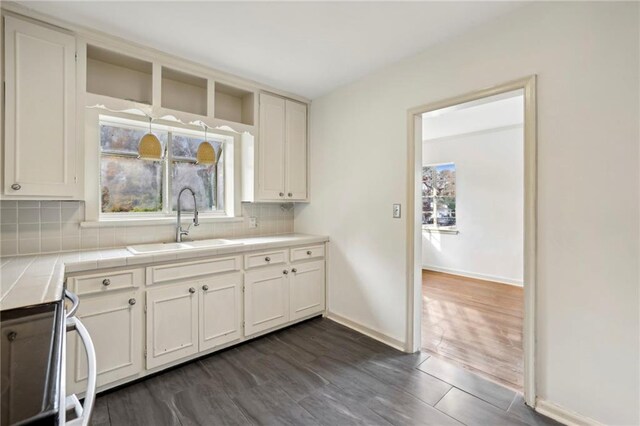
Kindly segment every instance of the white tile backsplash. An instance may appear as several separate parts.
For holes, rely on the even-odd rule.
[[[0,201],[0,255],[32,254],[87,249],[122,247],[135,244],[171,241],[175,238],[175,225],[147,226],[111,226],[96,228],[81,228],[80,224],[84,219],[84,202],[72,201]],[[191,227],[189,238],[197,239],[214,238],[230,238],[248,236],[273,235],[293,232],[293,207],[276,204],[256,204],[242,203],[243,220],[238,222],[206,222],[197,227]],[[258,228],[249,228],[249,217],[257,217]]]

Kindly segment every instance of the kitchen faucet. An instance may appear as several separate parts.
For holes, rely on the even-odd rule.
[[[185,231],[183,230],[181,224],[181,202],[180,200],[183,192],[187,190],[190,191],[193,197],[194,208],[194,212],[193,225],[198,226],[199,224],[198,219],[198,215],[196,195],[193,189],[187,186],[180,190],[177,200],[177,213],[176,236],[176,242],[182,242],[182,237],[189,234],[190,224]]]

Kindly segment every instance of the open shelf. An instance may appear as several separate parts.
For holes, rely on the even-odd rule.
[[[207,79],[162,66],[161,106],[164,108],[195,114],[203,116],[207,116]]]
[[[86,90],[90,93],[152,105],[152,63],[115,52],[93,45],[87,45],[87,67]]]
[[[254,125],[254,93],[249,91],[215,82],[215,118],[250,125]]]

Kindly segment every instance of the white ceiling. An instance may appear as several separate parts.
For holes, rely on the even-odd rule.
[[[148,2],[82,1],[19,1],[22,5],[67,21],[112,34],[225,71],[312,99],[359,78],[376,69],[404,58],[518,7],[524,3],[503,2],[221,2],[160,1]]]

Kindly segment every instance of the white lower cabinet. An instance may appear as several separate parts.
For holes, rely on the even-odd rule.
[[[203,351],[240,339],[242,335],[242,273],[235,273],[203,280],[201,284],[199,299],[200,322],[199,333],[199,350]]]
[[[144,268],[112,269],[68,277],[69,289],[80,296],[80,304],[77,314],[88,329],[96,349],[97,367],[97,385],[101,390],[145,375],[166,365],[179,362],[250,338],[260,333],[275,329],[323,312],[325,308],[325,244],[256,251],[241,255],[215,257],[202,260],[155,265]],[[86,390],[87,368],[83,345],[79,344],[77,335],[70,334],[67,345],[67,385],[69,393],[81,394]]]
[[[147,290],[147,342],[146,365],[148,369],[154,368],[209,349],[240,339],[242,335],[242,274],[238,272],[217,276],[206,277],[180,284],[161,286]]]
[[[147,309],[147,319],[146,323],[147,339],[146,367],[149,369],[180,359],[198,352],[198,282],[189,282],[183,284],[161,287],[148,290],[146,295]]]
[[[96,351],[97,371],[97,385],[101,386],[136,374],[142,371],[143,349],[143,300],[140,300],[141,291],[137,289],[132,291],[114,292],[110,294],[82,297],[77,314],[90,333]],[[86,391],[87,367],[83,345],[79,343],[79,336],[75,333],[69,335],[67,346],[67,385],[69,393],[80,393]]]
[[[244,302],[245,332],[247,336],[287,323],[289,319],[289,268],[284,265],[252,270],[245,273],[245,283]]]
[[[294,320],[309,316],[309,315],[322,312],[325,308],[325,262],[323,260],[294,264],[292,266],[290,277],[290,320]]]

